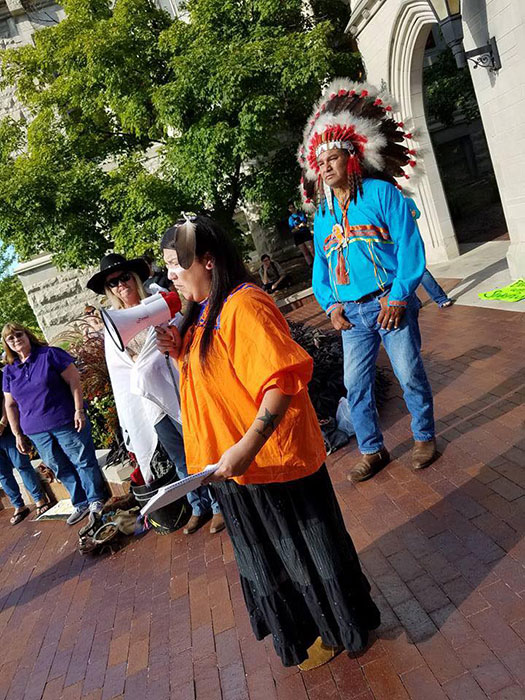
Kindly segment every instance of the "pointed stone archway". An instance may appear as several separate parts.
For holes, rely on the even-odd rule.
[[[387,64],[389,68],[388,85],[398,104],[400,116],[410,115],[414,126],[415,144],[418,151],[422,173],[411,188],[414,192],[422,213],[421,218],[418,223],[425,242],[427,258],[430,263],[445,261],[460,254],[441,179],[428,132],[423,97],[423,57],[430,28],[435,22],[435,18],[426,0],[408,0],[401,4],[393,23],[389,44],[390,50]]]

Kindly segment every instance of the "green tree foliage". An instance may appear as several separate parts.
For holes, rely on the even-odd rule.
[[[12,273],[12,269],[15,262],[15,255],[14,251],[12,247],[5,245],[0,239],[0,280]]]
[[[12,321],[20,323],[28,327],[40,335],[42,334],[34,314],[29,304],[24,290],[21,283],[12,270],[15,259],[14,252],[11,248],[0,241],[0,330],[7,322]]]
[[[469,122],[473,121],[480,116],[472,80],[468,69],[459,70],[451,51],[447,49],[440,54],[424,72],[425,99],[429,115],[446,126],[451,126],[454,121],[454,117],[459,113]]]
[[[134,256],[155,245],[163,229],[182,210],[208,209],[232,230],[234,210],[244,201],[257,201],[264,223],[276,220],[297,185],[298,175],[294,155],[307,114],[324,81],[336,75],[358,76],[362,66],[342,30],[349,9],[345,3],[314,0],[307,12],[303,0],[189,0],[188,21],[172,20],[149,0],[64,0],[67,19],[34,35],[34,44],[1,52],[3,81],[14,86],[30,117],[27,123],[7,120],[0,124],[0,238],[14,244],[21,258],[45,251],[53,253],[58,264],[80,267],[95,261],[110,247]]]

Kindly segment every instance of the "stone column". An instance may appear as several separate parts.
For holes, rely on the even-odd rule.
[[[513,279],[525,277],[525,103],[524,95],[525,83],[525,3],[521,0],[487,0],[483,2],[463,2],[464,43],[466,51],[485,45],[490,37],[496,38],[502,65],[501,69],[496,75],[483,68],[475,69],[469,64],[501,199],[510,238],[510,245],[507,257],[510,274]]]

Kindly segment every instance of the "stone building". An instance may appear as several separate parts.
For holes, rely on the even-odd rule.
[[[443,168],[439,169],[435,151],[432,147],[424,101],[423,78],[424,57],[430,33],[438,23],[428,0],[356,0],[353,4],[347,29],[356,39],[365,64],[368,80],[375,84],[385,83],[398,102],[401,114],[413,116],[417,132],[418,146],[422,154],[424,172],[414,190],[422,212],[420,226],[430,262],[440,262],[458,255],[458,242],[442,180]],[[510,240],[507,257],[511,278],[525,277],[525,139],[523,135],[525,124],[524,94],[525,78],[525,3],[521,0],[461,0],[461,20],[464,36],[464,48],[468,52],[486,45],[493,36],[496,40],[502,68],[494,72],[482,67],[475,69],[472,61],[468,62]]]

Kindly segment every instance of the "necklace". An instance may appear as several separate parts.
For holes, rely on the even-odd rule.
[[[349,207],[350,201],[350,194],[347,194],[346,199],[341,203],[340,199],[336,196],[337,201],[341,212],[341,221],[339,222],[337,221],[337,217],[335,213],[335,208],[334,211],[334,215],[338,224],[344,226],[344,221],[347,220],[347,212]]]
[[[346,201],[342,204],[340,203],[338,198],[336,198],[341,212],[341,219],[339,222],[338,220],[336,211],[334,206],[334,217],[336,222],[332,228],[332,233],[336,240],[338,248],[346,247],[347,241],[346,231],[348,222],[347,219],[347,212],[350,202],[350,197],[348,194]]]
[[[349,264],[345,255],[345,250],[348,244],[349,239],[347,235],[347,229],[348,225],[347,214],[348,207],[351,202],[349,194],[346,200],[342,205],[337,197],[337,199],[341,212],[341,221],[338,223],[334,208],[334,217],[336,222],[332,228],[332,236],[335,241],[335,246],[334,248],[337,252],[337,263],[334,272],[330,271],[335,277],[336,284],[343,285],[350,284]]]

